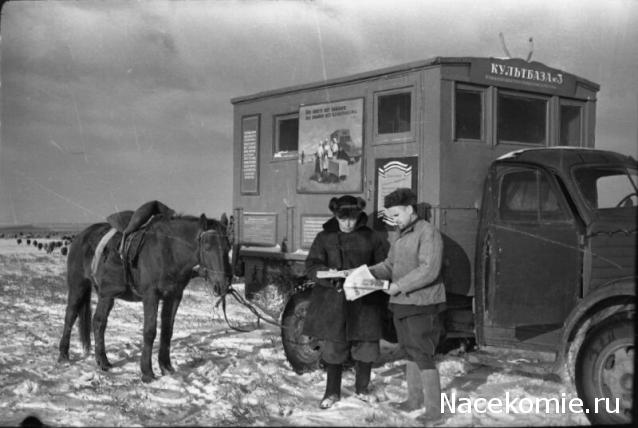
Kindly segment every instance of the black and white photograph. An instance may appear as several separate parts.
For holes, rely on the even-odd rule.
[[[317,426],[478,427],[634,425],[635,305],[638,277],[638,0],[482,0],[150,0],[9,0],[0,8],[0,426],[44,427],[165,426]]]

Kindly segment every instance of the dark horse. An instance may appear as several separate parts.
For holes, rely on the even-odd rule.
[[[229,260],[229,243],[227,235],[227,219],[223,215],[221,221],[209,220],[202,214],[200,218],[188,216],[167,217],[156,216],[145,229],[138,253],[128,276],[118,253],[119,231],[105,245],[101,264],[92,266],[93,258],[100,240],[111,229],[108,223],[93,224],[81,232],[73,241],[68,255],[67,266],[68,299],[63,332],[59,347],[59,362],[69,361],[69,346],[72,327],[79,314],[79,335],[86,355],[90,350],[91,310],[91,290],[94,286],[97,294],[97,304],[93,320],[93,330],[95,341],[95,356],[98,367],[106,371],[111,367],[105,352],[104,335],[108,317],[116,298],[132,301],[142,301],[144,313],[143,344],[141,359],[142,380],[147,383],[155,378],[151,364],[152,345],[156,336],[158,305],[162,299],[160,346],[158,360],[162,374],[175,372],[170,359],[170,346],[175,316],[186,286],[193,277],[199,275],[212,284],[216,295],[226,293],[232,276]]]

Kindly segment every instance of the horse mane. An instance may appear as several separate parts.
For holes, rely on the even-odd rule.
[[[207,222],[206,225],[206,230],[214,229],[222,232],[227,233],[226,228],[222,224],[220,220],[212,218],[206,217]],[[174,215],[167,220],[178,220],[193,221],[198,222],[201,218],[198,216],[180,213]],[[159,219],[166,219],[163,216]]]

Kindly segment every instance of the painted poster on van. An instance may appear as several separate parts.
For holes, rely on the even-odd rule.
[[[302,193],[328,193],[332,194],[347,193],[362,193],[363,158],[363,98],[301,106],[299,113],[299,150],[297,174],[297,192]]]

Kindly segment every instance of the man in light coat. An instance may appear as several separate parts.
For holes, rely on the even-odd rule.
[[[408,387],[408,401],[400,403],[398,407],[406,411],[413,411],[425,406],[425,420],[433,422],[442,420],[441,403],[440,378],[434,362],[434,356],[441,332],[439,313],[445,309],[445,290],[441,273],[443,242],[440,232],[428,222],[417,217],[417,197],[411,189],[401,188],[387,195],[384,201],[387,217],[398,226],[400,232],[396,241],[392,244],[386,259],[370,268],[371,273],[377,278],[391,281],[386,293],[390,295],[389,304],[399,343],[405,351],[409,360],[406,364],[406,375]]]

